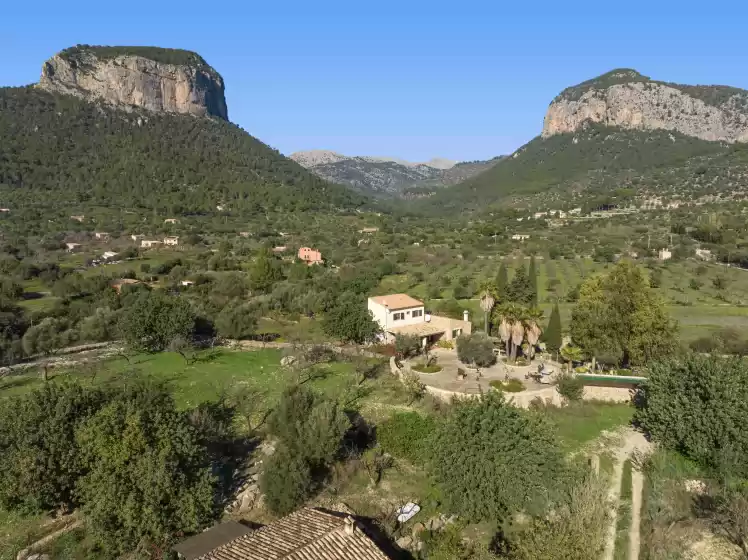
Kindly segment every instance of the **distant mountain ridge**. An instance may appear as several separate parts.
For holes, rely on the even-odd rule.
[[[696,86],[675,84],[653,80],[632,69],[618,69],[565,89],[553,99],[546,113],[541,134],[489,169],[457,185],[441,190],[423,204],[432,212],[447,213],[469,209],[483,211],[517,198],[531,196],[551,197],[559,203],[569,200],[570,195],[581,197],[603,196],[621,188],[650,193],[678,190],[682,197],[697,192],[734,190],[748,184],[748,91],[728,86]]]
[[[292,153],[289,157],[319,176],[329,181],[353,187],[360,191],[378,196],[405,196],[409,198],[416,196],[427,196],[439,188],[455,184],[489,168],[497,162],[499,157],[492,160],[460,163],[442,158],[435,158],[423,163],[411,162],[397,158],[374,156],[346,156],[336,152],[325,150],[311,150]]]

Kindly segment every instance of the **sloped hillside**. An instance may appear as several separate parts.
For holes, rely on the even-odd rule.
[[[219,202],[238,212],[250,212],[276,209],[289,211],[357,207],[366,199],[343,186],[329,184],[232,124],[221,120],[132,109],[128,113],[108,105],[28,87],[0,89],[0,193],[3,206],[48,205],[57,210],[95,206],[134,208],[168,211],[172,213],[202,213],[214,211]]]
[[[662,131],[636,131],[588,124],[585,129],[574,133],[558,134],[547,138],[537,137],[489,170],[458,185],[438,192],[420,205],[432,211],[445,212],[467,209],[483,209],[517,195],[537,195],[554,194],[563,198],[563,193],[588,191],[603,192],[626,187],[656,192],[668,189],[679,189],[685,192],[696,192],[700,190],[723,190],[748,186],[748,145],[704,141],[677,133]]]

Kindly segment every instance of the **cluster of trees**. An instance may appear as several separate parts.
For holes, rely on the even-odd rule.
[[[677,348],[677,324],[669,316],[662,300],[655,290],[650,287],[646,276],[641,268],[627,261],[621,261],[607,273],[595,276],[585,281],[580,290],[579,300],[573,310],[570,328],[573,341],[592,359],[625,367],[637,366],[671,355]]]
[[[420,466],[432,473],[448,511],[459,515],[462,521],[502,527],[489,547],[467,542],[460,536],[460,525],[431,536],[424,541],[425,558],[450,558],[535,560],[541,558],[594,560],[602,554],[609,517],[606,483],[566,459],[547,421],[539,411],[526,411],[507,404],[501,393],[493,392],[480,398],[456,401],[440,419],[415,413],[399,413],[377,427],[377,444],[386,452]]]
[[[657,471],[663,471],[658,464],[664,460],[668,471],[678,471],[672,467],[686,462],[691,467],[687,477],[705,481],[706,496],[699,498],[702,505],[700,516],[710,518],[717,529],[739,548],[744,555],[748,552],[748,439],[745,434],[744,424],[748,409],[748,366],[742,358],[697,354],[688,354],[653,363],[648,369],[648,378],[637,394],[635,420],[660,447],[661,451],[655,454],[645,467],[651,470],[651,478],[657,481]],[[673,549],[672,543],[662,542],[662,526],[672,526],[680,520],[653,510],[649,533],[644,535],[644,546],[656,551],[659,547]],[[666,507],[677,508],[677,503],[669,503]],[[683,485],[683,480],[676,480],[677,485]],[[687,495],[688,504],[693,497]]]
[[[213,474],[216,460],[207,447],[217,439],[216,422],[193,423],[194,413],[178,411],[165,387],[149,382],[136,380],[123,386],[100,389],[73,383],[50,383],[29,394],[6,401],[0,411],[0,504],[6,509],[30,513],[81,509],[86,517],[87,530],[96,547],[113,557],[135,551],[147,555],[166,550],[183,534],[196,531],[220,516],[218,481]]]

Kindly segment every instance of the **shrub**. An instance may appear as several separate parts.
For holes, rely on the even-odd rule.
[[[557,383],[556,388],[560,395],[568,402],[578,401],[583,398],[584,388],[584,383],[582,379],[572,375],[564,374],[559,377]]]
[[[452,341],[444,340],[439,340],[436,342],[436,346],[440,348],[447,349],[453,349],[454,345]]]
[[[500,521],[519,511],[544,511],[548,499],[564,489],[564,480],[568,472],[563,456],[546,421],[542,417],[507,404],[501,393],[491,391],[479,399],[457,401],[453,404],[445,421],[438,426],[433,439],[431,471],[442,489],[450,509],[470,522],[479,520]]]
[[[748,365],[741,358],[725,358],[692,354],[680,359],[675,359],[653,364],[648,369],[648,380],[640,386],[635,401],[637,408],[634,418],[652,437],[666,448],[677,450],[700,464],[714,467],[727,466],[741,476],[748,475],[748,432],[744,431],[745,420],[748,416]]]
[[[310,495],[313,487],[313,481],[308,463],[300,455],[292,453],[286,446],[280,446],[276,451],[265,463],[259,483],[267,505],[272,512],[278,515],[284,515],[293,511],[303,504]]]
[[[503,390],[506,392],[520,392],[525,390],[525,385],[520,379],[512,378],[507,381],[503,383]]]
[[[404,359],[407,359],[420,353],[421,349],[421,338],[415,335],[401,335],[396,337],[394,346],[397,355]]]
[[[465,364],[471,364],[477,367],[487,367],[495,363],[496,359],[493,350],[493,344],[489,338],[484,334],[476,333],[478,334],[462,335],[457,339],[457,349],[458,359]]]
[[[523,527],[510,537],[510,552],[508,558],[515,560],[532,560],[543,559],[566,560],[597,560],[603,553],[610,516],[608,490],[603,480],[596,477],[591,477],[573,487],[568,497],[553,507],[554,515],[535,516]]]
[[[63,508],[67,509],[76,506],[75,485],[85,471],[75,433],[80,424],[97,411],[105,402],[103,393],[72,383],[59,384],[50,383],[31,393],[5,401],[0,409],[0,503],[6,507],[31,512]]]
[[[137,557],[154,548],[167,547],[186,532],[196,532],[215,518],[214,497],[215,480],[212,476],[208,452],[199,440],[199,434],[189,423],[186,415],[178,410],[164,387],[152,384],[140,384],[120,390],[110,402],[82,424],[75,436],[88,473],[78,481],[77,492],[83,505],[87,531],[113,558],[133,551]]]
[[[422,462],[427,458],[429,447],[429,441],[433,434],[436,427],[434,419],[430,416],[424,416],[415,412],[399,412],[378,426],[376,430],[377,441],[383,450],[397,457],[405,458],[415,463]]]
[[[409,399],[409,404],[412,404],[414,401],[422,398],[426,392],[426,388],[425,384],[421,382],[420,377],[415,373],[411,371],[403,373],[402,382]]]
[[[529,361],[524,357],[520,357],[516,359],[515,364],[515,365],[520,366],[525,366],[529,365]]]

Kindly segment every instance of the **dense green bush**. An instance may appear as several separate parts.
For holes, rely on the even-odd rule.
[[[80,424],[97,411],[105,403],[105,396],[99,391],[71,383],[47,383],[41,388],[25,396],[7,399],[0,408],[0,502],[5,508],[36,512],[58,509],[69,509],[79,504],[75,489],[76,483],[85,471],[75,434]]]
[[[265,463],[262,475],[260,479],[260,489],[265,497],[265,501],[269,509],[279,515],[284,515],[292,512],[305,502],[312,493],[314,482],[309,464],[303,457],[290,451],[287,447],[281,446]]]
[[[647,381],[640,386],[636,400],[635,420],[658,442],[666,448],[673,449],[702,464],[716,467],[724,466],[744,476],[748,475],[748,433],[745,429],[745,420],[748,416],[748,364],[738,358],[723,358],[715,356],[689,355],[682,358],[652,364],[647,370]]]
[[[285,390],[268,423],[268,431],[277,441],[277,449],[272,463],[275,468],[264,468],[260,481],[261,487],[271,492],[267,505],[277,514],[285,514],[299,506],[314,490],[319,477],[324,475],[340,448],[343,436],[350,425],[349,419],[337,403],[301,385],[296,385]]]
[[[87,473],[78,481],[77,490],[86,519],[88,532],[113,556],[134,551],[144,553],[154,547],[168,546],[186,532],[196,532],[215,517],[214,482],[206,449],[199,443],[197,431],[189,424],[185,415],[178,411],[166,388],[148,383],[129,386],[120,391],[103,407],[81,425],[75,436]]]
[[[415,412],[398,412],[390,418],[377,426],[376,433],[377,442],[385,451],[397,457],[405,458],[415,463],[421,463],[426,460],[429,450],[429,443],[437,424],[431,416],[425,416]]]
[[[506,403],[501,393],[491,391],[480,399],[455,402],[446,420],[439,424],[433,439],[431,471],[444,492],[451,510],[471,521],[487,520],[500,521],[519,511],[544,511],[548,499],[556,492],[563,491],[568,470],[551,428],[539,415],[524,411]]]
[[[173,340],[179,338],[190,341],[194,332],[196,319],[189,302],[185,299],[158,291],[141,291],[130,306],[126,308],[119,325],[121,334],[130,346],[139,350],[151,352],[156,352],[165,350]]]
[[[477,367],[487,367],[495,363],[496,359],[493,350],[493,343],[485,334],[479,333],[468,335],[462,335],[457,338],[457,354],[460,361],[466,364],[473,365]]]
[[[576,376],[568,374],[562,374],[557,381],[556,388],[558,392],[566,401],[571,402],[578,401],[583,398],[584,390],[584,383],[582,379]]]

